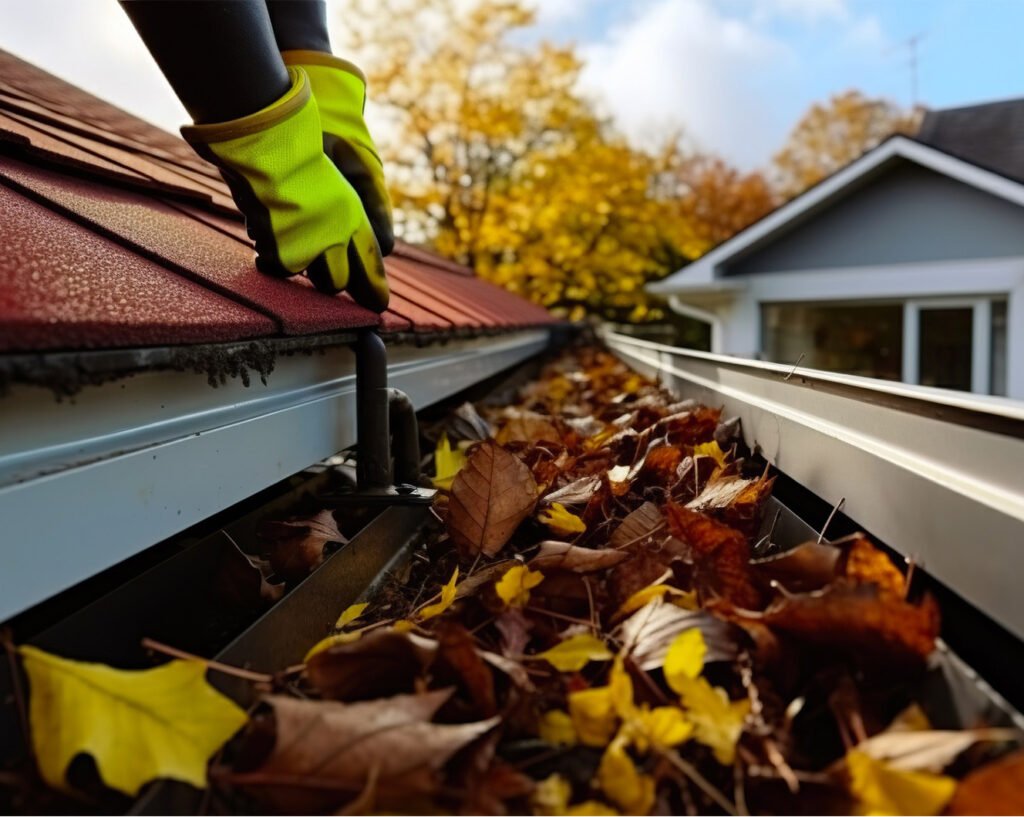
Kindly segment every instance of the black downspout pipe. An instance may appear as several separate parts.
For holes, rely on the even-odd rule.
[[[358,456],[357,463],[357,486],[360,491],[388,488],[392,486],[389,416],[389,397],[387,383],[387,360],[384,342],[376,332],[367,330],[360,333],[355,344],[356,362],[356,387]]]
[[[398,389],[388,388],[390,429],[393,435],[394,469],[394,478],[396,483],[420,487],[420,452],[418,422],[415,413],[415,408],[407,395]]]

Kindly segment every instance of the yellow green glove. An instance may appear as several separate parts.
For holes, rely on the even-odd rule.
[[[246,219],[247,229],[256,246],[258,269],[271,275],[290,276],[304,271],[317,289],[332,294],[346,289],[358,303],[379,312],[387,307],[389,293],[381,252],[358,194],[324,153],[320,119],[307,75],[301,68],[288,68],[292,86],[283,97],[257,113],[227,122],[182,127],[182,134],[199,154],[216,165],[230,188],[234,199]]]
[[[359,68],[347,61],[324,52],[305,50],[292,50],[281,53],[286,65],[302,68],[307,73],[320,114],[325,152],[359,194],[384,256],[392,252],[394,241],[391,205],[384,179],[382,163],[364,120],[366,93],[366,80]]]

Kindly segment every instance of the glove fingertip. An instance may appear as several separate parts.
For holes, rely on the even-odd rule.
[[[344,245],[336,245],[328,248],[315,259],[307,268],[306,274],[317,290],[326,294],[334,295],[346,288],[350,279],[349,260]]]

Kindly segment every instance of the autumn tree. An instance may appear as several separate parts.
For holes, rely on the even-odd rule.
[[[783,148],[773,159],[778,190],[786,198],[793,197],[855,159],[894,133],[914,134],[920,124],[921,110],[907,111],[885,99],[865,97],[860,91],[852,90],[832,97],[827,104],[814,104],[796,125]]]
[[[474,267],[478,274],[565,315],[599,314],[615,320],[642,321],[661,318],[664,310],[644,292],[644,285],[673,271],[764,212],[765,192],[757,177],[739,174],[720,161],[689,156],[672,139],[661,153],[639,151],[617,135],[577,91],[580,63],[571,47],[531,43],[523,34],[533,20],[533,13],[518,0],[347,0],[345,53],[353,54],[367,72],[371,101],[387,119],[377,132],[396,209],[396,226],[400,235]]]
[[[742,172],[715,155],[687,154],[679,150],[677,142],[671,142],[661,154],[656,196],[662,200],[669,215],[674,243],[687,259],[697,258],[773,210],[779,203],[779,198],[764,174],[759,171]]]

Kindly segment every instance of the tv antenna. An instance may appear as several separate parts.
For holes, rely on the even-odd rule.
[[[926,36],[926,32],[922,31],[912,35],[888,50],[887,54],[897,49],[905,49],[907,54],[907,66],[909,70],[911,89],[911,107],[917,107],[919,95],[919,46]]]

